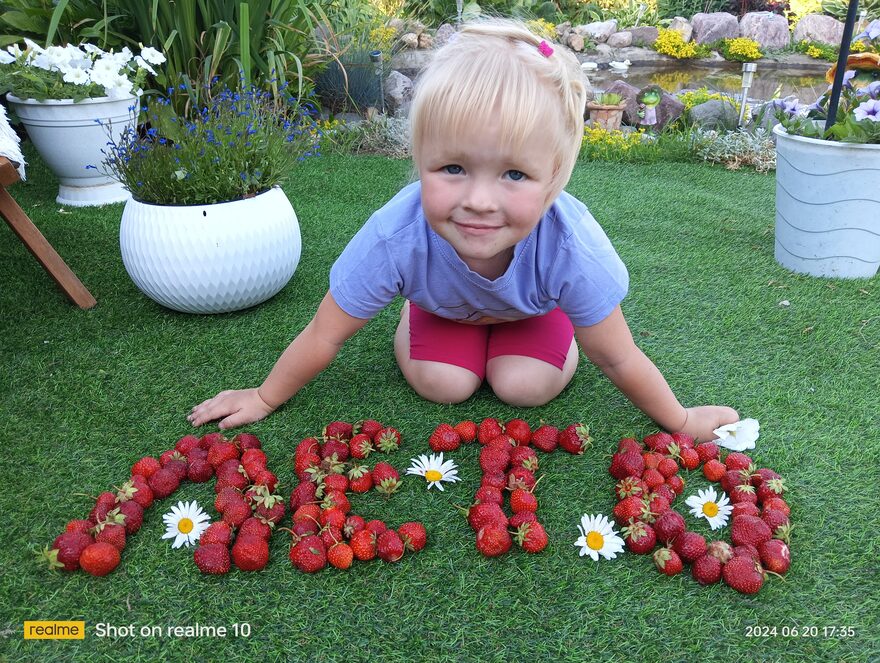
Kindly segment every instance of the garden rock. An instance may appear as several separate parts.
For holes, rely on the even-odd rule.
[[[587,37],[598,43],[605,43],[612,34],[617,31],[618,24],[616,19],[612,19],[604,22],[595,22],[588,24],[575,27],[574,30],[582,36]]]
[[[770,12],[750,12],[743,16],[739,24],[740,36],[752,39],[758,43],[761,48],[774,50],[786,48],[790,45],[791,35],[786,17]]]
[[[793,39],[795,43],[805,40],[821,42],[839,47],[843,33],[843,23],[830,16],[815,14],[809,14],[800,19],[794,30]]]
[[[406,28],[406,23],[403,19],[395,17],[388,21],[387,26],[388,27],[394,30],[395,35],[399,35],[405,32]]]
[[[752,116],[747,128],[751,130],[758,128],[764,129],[775,143],[775,135],[772,130],[779,122],[775,115],[774,103],[771,100],[763,104],[753,105],[751,109]]]
[[[733,130],[737,127],[738,114],[734,105],[728,101],[713,99],[697,105],[690,109],[689,114],[689,119],[697,126],[706,129],[722,129]]]
[[[632,36],[632,45],[652,46],[659,36],[658,28],[651,26],[642,26],[628,29]]]
[[[573,29],[570,22],[567,21],[562,23],[557,24],[555,29],[557,37],[558,42],[563,44],[567,43],[568,38],[571,33]]]
[[[631,31],[622,31],[620,32],[616,32],[609,36],[606,43],[613,48],[623,48],[631,46],[633,41],[633,36]]]
[[[392,71],[384,82],[384,91],[386,108],[389,115],[393,115],[399,112],[401,114],[408,114],[410,104],[412,99],[413,91],[413,85],[411,79],[397,71]]]
[[[438,27],[434,37],[434,46],[438,48],[444,46],[456,32],[455,28],[451,24],[445,23]]]
[[[638,114],[638,103],[636,99],[639,89],[621,80],[617,80],[608,87],[605,91],[619,94],[627,104],[624,113],[624,122],[632,126],[637,126],[640,121]],[[659,131],[668,124],[681,116],[684,110],[684,104],[674,96],[664,92],[660,103],[656,108],[657,123],[654,127]]]
[[[410,49],[417,49],[419,42],[419,37],[414,33],[410,32],[405,34],[401,36],[400,40],[404,47]]]
[[[584,37],[572,31],[568,36],[566,44],[573,50],[577,52],[580,52],[584,50],[585,42]]]
[[[700,44],[709,43],[723,39],[735,38],[739,36],[739,25],[735,16],[726,12],[715,12],[711,13],[696,13],[692,19],[694,41]]]
[[[678,16],[673,18],[668,28],[680,33],[685,43],[691,40],[693,33],[693,27],[687,19],[683,17]]]
[[[418,47],[421,49],[429,49],[433,47],[434,42],[433,38],[430,34],[426,32],[421,32],[418,37]]]

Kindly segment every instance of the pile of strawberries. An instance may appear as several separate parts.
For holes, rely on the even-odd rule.
[[[785,574],[790,566],[789,538],[791,527],[789,520],[790,509],[783,496],[786,489],[783,479],[770,469],[757,467],[748,455],[730,451],[722,461],[720,448],[710,441],[695,446],[693,438],[685,434],[659,432],[645,437],[642,443],[633,438],[621,439],[608,471],[618,482],[614,490],[618,500],[613,512],[629,550],[637,554],[652,553],[657,570],[672,577],[682,571],[683,563],[690,563],[693,577],[704,586],[721,580],[740,593],[753,594],[760,590],[769,572],[779,575]],[[670,507],[675,499],[684,490],[685,480],[678,474],[680,469],[697,470],[701,465],[704,476],[712,482],[719,482],[733,506],[731,532],[732,544],[721,540],[707,542],[700,534],[687,530],[684,518]]]
[[[497,557],[509,551],[514,540],[526,553],[539,553],[548,545],[548,536],[543,526],[537,519],[538,502],[533,492],[538,482],[535,476],[539,463],[535,449],[549,453],[560,447],[573,454],[581,454],[592,443],[588,427],[579,423],[570,425],[561,431],[555,427],[543,423],[533,431],[528,423],[521,419],[513,419],[504,424],[493,418],[485,418],[478,426],[472,421],[464,421],[453,426],[447,423],[440,424],[429,437],[429,445],[436,452],[452,452],[463,443],[471,443],[476,439],[482,445],[479,460],[483,474],[480,488],[476,492],[473,505],[466,510],[468,522],[476,534],[476,549],[486,557]],[[503,510],[505,491],[509,492],[509,506],[512,514],[509,518]]]
[[[200,438],[190,435],[180,438],[173,449],[166,450],[157,458],[151,456],[143,457],[132,466],[130,478],[114,491],[105,491],[98,496],[87,518],[69,521],[63,533],[39,554],[52,568],[73,571],[80,568],[93,575],[105,576],[117,567],[128,536],[138,531],[142,524],[145,510],[150,508],[155,500],[171,496],[184,480],[206,482],[216,475],[218,493],[228,486],[241,497],[248,486],[247,517],[251,517],[251,505],[256,512],[254,520],[262,519],[264,507],[269,513],[273,509],[269,493],[278,481],[266,468],[265,457],[260,449],[260,442],[253,434],[240,433],[231,441],[218,433],[211,433]],[[253,525],[244,526],[243,510],[239,510],[229,530],[242,525],[240,533],[255,529]],[[229,552],[224,547],[225,559],[212,560],[212,568],[229,568]],[[242,568],[248,565],[247,555],[241,555]],[[240,456],[249,469],[245,471],[239,460]]]
[[[399,431],[368,418],[355,424],[339,421],[330,422],[319,437],[308,437],[300,441],[295,450],[295,473],[299,482],[290,495],[290,509],[292,513],[290,560],[300,571],[313,574],[329,565],[341,569],[349,569],[354,560],[368,561],[378,557],[387,562],[398,562],[407,551],[417,552],[426,546],[427,532],[421,522],[406,522],[393,530],[380,520],[366,520],[352,512],[347,493],[364,493],[372,489],[387,495],[393,494],[401,485],[400,473],[386,461],[377,462],[371,470],[363,461],[374,451],[389,453],[398,450],[402,440]]]

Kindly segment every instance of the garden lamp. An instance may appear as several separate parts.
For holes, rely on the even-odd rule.
[[[633,27],[638,27],[639,23],[647,8],[647,5],[644,3],[640,3],[638,7],[639,9],[638,14]]]
[[[379,50],[372,50],[369,55],[370,59],[374,66],[374,71],[378,82],[380,101],[380,110],[384,115],[385,111],[385,105],[383,79],[383,53]]]
[[[737,126],[741,126],[743,122],[747,99],[748,91],[752,84],[754,75],[757,68],[756,64],[751,62],[747,62],[742,64],[742,90],[740,110]]]

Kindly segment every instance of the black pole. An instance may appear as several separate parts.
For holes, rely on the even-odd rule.
[[[843,33],[831,95],[829,102],[825,129],[826,133],[835,123],[847,60],[849,54],[858,6],[858,0],[850,0]]]

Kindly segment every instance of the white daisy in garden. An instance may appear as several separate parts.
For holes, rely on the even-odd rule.
[[[719,498],[714,488],[710,487],[704,490],[699,490],[697,495],[693,495],[687,498],[686,504],[694,516],[706,518],[712,530],[720,529],[726,525],[733,509],[726,494],[722,492]]]
[[[412,465],[407,469],[406,474],[411,474],[423,476],[428,483],[428,490],[434,485],[443,492],[442,482],[455,482],[460,480],[457,475],[458,471],[456,464],[451,460],[444,461],[442,452],[438,454],[421,455],[416,458],[411,459]]]
[[[178,548],[184,545],[189,546],[196,542],[209,525],[210,518],[199,506],[197,502],[193,501],[188,503],[179,502],[167,513],[162,517],[166,527],[166,531],[162,538],[167,539],[173,538],[172,548]]]
[[[740,451],[755,448],[755,443],[759,436],[759,423],[756,419],[748,418],[735,423],[722,426],[712,432],[719,438],[713,441],[718,445],[736,451]]]
[[[598,561],[600,555],[606,559],[614,559],[618,553],[624,550],[624,541],[617,533],[608,518],[603,515],[592,515],[584,514],[578,527],[581,535],[575,542],[575,546],[580,548],[580,556],[589,555],[594,561]]]

